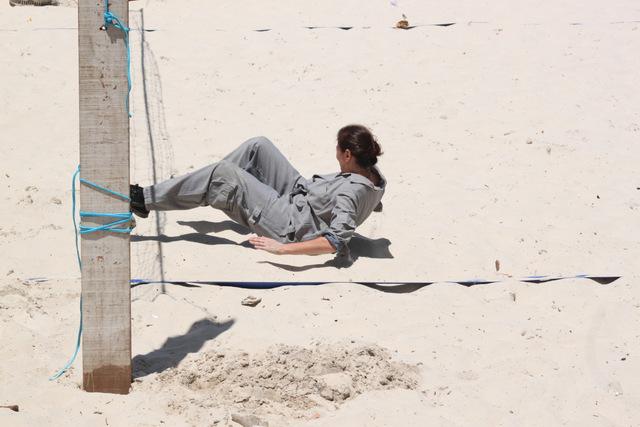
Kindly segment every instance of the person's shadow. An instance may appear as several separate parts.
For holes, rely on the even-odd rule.
[[[292,272],[298,272],[321,268],[346,268],[350,267],[361,257],[369,258],[388,259],[394,258],[389,249],[391,243],[389,239],[384,238],[372,239],[355,233],[344,251],[332,259],[323,263],[319,263],[300,266],[291,265],[269,261],[260,262]]]
[[[233,324],[235,320],[230,320],[220,323],[213,322],[212,320],[206,318],[195,322],[184,335],[169,337],[160,348],[143,355],[138,355],[133,358],[132,363],[133,378],[139,378],[154,373],[162,372],[167,369],[176,366],[190,353],[194,353],[200,350],[206,342],[215,338],[230,328]]]
[[[394,258],[389,249],[391,243],[389,239],[384,238],[372,239],[355,233],[344,251],[325,263],[297,266],[267,261],[262,262],[288,271],[297,272],[318,268],[347,268],[354,264],[359,257],[387,259]],[[176,221],[181,225],[190,227],[195,231],[177,236],[168,236],[163,234],[158,236],[147,236],[131,235],[132,242],[153,240],[168,243],[178,241],[190,241],[196,243],[211,245],[237,245],[252,248],[254,247],[247,241],[240,243],[221,237],[209,235],[208,233],[217,233],[230,230],[243,235],[250,235],[250,230],[232,221],[227,220],[222,222],[200,221]]]

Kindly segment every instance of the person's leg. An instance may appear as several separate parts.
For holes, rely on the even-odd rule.
[[[215,163],[193,172],[161,182],[143,189],[144,199],[144,203],[147,209],[163,211],[168,210],[185,210],[207,205],[206,196],[208,192],[211,179],[219,163]]]
[[[285,198],[281,198],[276,191],[233,163],[224,160],[180,177],[174,178],[152,186],[144,188],[145,204],[149,210],[184,210],[207,205],[222,211],[233,220],[259,234],[281,240],[287,231],[289,219],[289,208]]]
[[[301,175],[291,164],[270,140],[265,137],[255,137],[246,141],[235,150],[223,159],[235,164],[255,177],[261,182],[269,186],[278,192],[279,195],[289,194]]]

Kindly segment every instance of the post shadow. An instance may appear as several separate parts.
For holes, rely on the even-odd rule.
[[[142,91],[144,103],[144,115],[146,122],[153,184],[157,184],[161,175],[166,175],[172,152],[171,144],[166,127],[165,113],[159,67],[154,53],[146,39],[146,31],[153,31],[145,28],[144,7],[138,11],[140,18],[140,62]],[[164,259],[162,241],[157,240],[157,258],[160,272],[161,280],[165,279]],[[159,214],[154,215],[156,235],[162,234],[165,221],[164,217]],[[161,294],[166,292],[165,285],[161,284]]]
[[[167,369],[177,366],[188,354],[198,352],[206,342],[215,338],[230,328],[234,324],[234,320],[228,320],[221,323],[217,323],[207,318],[194,322],[185,334],[167,338],[167,339],[160,348],[143,355],[138,355],[133,358],[132,363],[133,378],[139,378],[154,373],[162,372]]]

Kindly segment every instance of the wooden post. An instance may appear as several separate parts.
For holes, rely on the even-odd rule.
[[[129,194],[129,120],[127,108],[127,58],[124,33],[110,25],[106,31],[101,29],[104,23],[105,0],[79,0],[78,7],[79,48],[79,125],[81,177],[123,194]],[[104,231],[81,235],[82,263],[83,347],[83,386],[86,391],[127,394],[131,383],[131,313],[130,290],[130,256],[129,235]],[[128,202],[85,185],[81,185],[80,196],[81,210],[106,213],[120,213],[130,211]],[[128,25],[128,0],[109,0],[109,10],[119,17],[123,24]],[[110,222],[114,219],[83,218],[83,224]]]

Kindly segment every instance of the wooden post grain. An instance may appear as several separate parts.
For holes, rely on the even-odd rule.
[[[127,106],[128,93],[125,37],[121,30],[109,26],[106,31],[100,29],[103,24],[104,0],[79,0],[78,6],[79,50],[79,127],[81,177],[123,194],[129,193],[129,120]],[[130,256],[129,235],[104,231],[81,235],[82,265],[83,341],[83,388],[89,392],[128,393],[131,382],[131,314],[130,291]],[[80,186],[80,210],[108,213],[129,212],[128,202],[85,185]],[[109,0],[109,9],[128,26],[128,0]],[[83,218],[83,223],[90,225],[114,221],[108,218],[103,221],[99,219]]]

